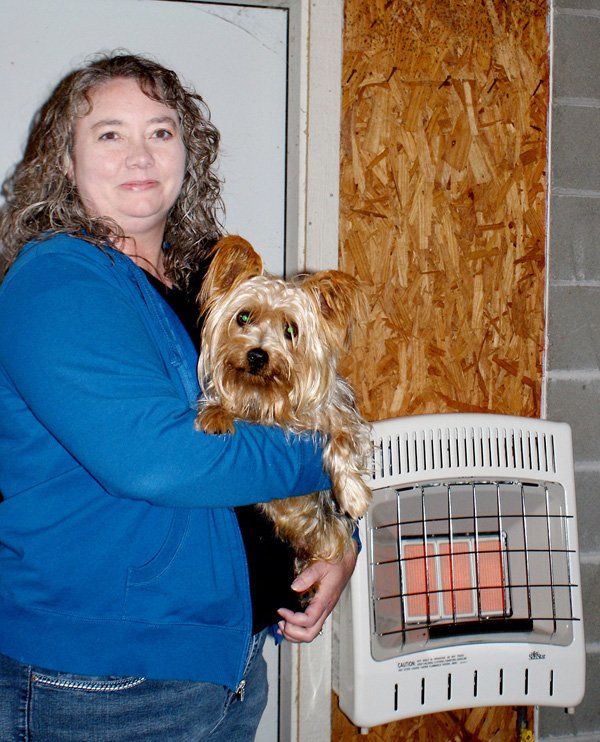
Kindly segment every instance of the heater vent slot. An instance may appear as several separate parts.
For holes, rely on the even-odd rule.
[[[524,641],[566,645],[572,641],[573,612],[571,591],[576,587],[571,580],[567,526],[563,487],[553,483],[494,481],[454,481],[422,484],[379,491],[367,518],[372,604],[372,653],[376,661],[423,649],[474,641],[484,636],[495,641]]]
[[[465,427],[457,428],[437,428],[403,431],[375,438],[373,442],[372,477],[375,480],[399,475],[403,476],[463,468],[499,468],[547,474],[556,473],[555,439],[552,434],[534,430],[491,427]]]

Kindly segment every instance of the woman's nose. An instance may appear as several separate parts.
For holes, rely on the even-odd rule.
[[[140,167],[144,168],[150,166],[153,162],[153,156],[146,142],[142,140],[143,141],[131,142],[129,148],[127,155],[127,165],[131,167]]]

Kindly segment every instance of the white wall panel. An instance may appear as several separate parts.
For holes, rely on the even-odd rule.
[[[2,0],[0,11],[0,87],[4,104],[0,108],[0,178],[20,156],[32,115],[61,77],[94,53],[119,48],[149,55],[175,70],[203,96],[223,137],[219,170],[225,181],[226,227],[229,232],[240,232],[257,246],[272,272],[282,273],[285,226],[285,185],[287,66],[287,10],[196,2],[167,2],[161,0]]]

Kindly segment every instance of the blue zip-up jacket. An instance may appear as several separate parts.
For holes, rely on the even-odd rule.
[[[5,500],[0,505],[0,651],[21,662],[73,673],[208,681],[236,688],[241,677],[250,634],[251,616],[246,561],[233,506],[317,491],[330,485],[321,468],[321,453],[309,439],[287,438],[280,429],[240,424],[234,436],[209,436],[194,430],[197,397],[196,352],[180,322],[131,259],[110,248],[105,252],[75,237],[57,235],[25,247],[0,287],[0,490]]]

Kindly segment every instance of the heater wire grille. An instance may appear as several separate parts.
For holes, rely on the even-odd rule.
[[[566,645],[572,640],[573,605],[571,591],[575,586],[571,578],[567,521],[562,487],[554,483],[499,481],[432,482],[380,491],[367,519],[372,603],[372,653],[377,660],[442,644],[480,639],[483,633],[497,641],[515,641],[518,633],[528,641]]]

